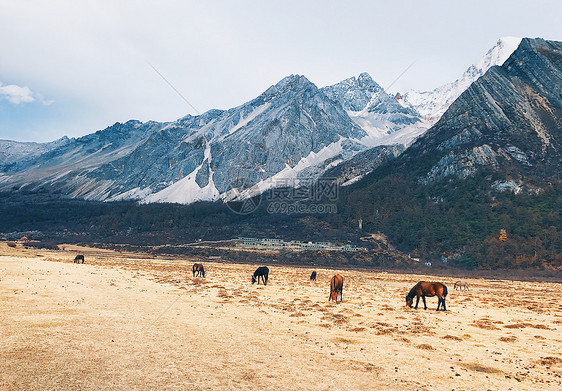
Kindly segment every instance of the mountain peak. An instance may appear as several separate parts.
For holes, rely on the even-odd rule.
[[[491,67],[495,65],[501,66],[513,53],[519,46],[522,40],[521,38],[511,37],[501,37],[496,43],[485,55],[476,62],[465,72],[460,80],[464,78],[469,82],[466,88],[474,81],[481,76]]]
[[[363,79],[363,78],[367,79],[372,80],[372,79],[369,73],[365,72],[363,72],[359,74],[358,79]]]
[[[518,46],[522,40],[522,38],[520,37],[507,36],[503,37],[500,37],[498,40],[498,44],[500,43],[505,44],[509,44],[513,46]]]
[[[308,80],[305,76],[297,74],[292,74],[287,76],[282,79],[277,83],[268,88],[261,96],[267,100],[284,94],[288,92],[292,92],[304,89],[310,87],[317,88],[313,83]]]
[[[433,121],[436,122],[452,103],[475,81],[493,66],[497,65],[500,66],[508,59],[519,46],[522,40],[521,38],[511,37],[501,37],[487,53],[468,68],[459,79],[451,83],[446,84],[431,91],[423,92],[413,90],[409,91],[403,95],[405,103],[415,109],[423,116],[429,118]]]
[[[381,92],[382,88],[374,81],[368,73],[364,72],[357,77],[354,76],[343,80],[333,85],[322,88],[322,91],[333,101],[341,103],[344,109],[350,111],[358,111],[362,110],[367,106],[374,94]]]
[[[363,72],[358,76],[357,80],[360,85],[370,85],[374,84],[374,85],[378,86],[378,85],[367,72]]]
[[[283,88],[286,86],[291,86],[308,84],[312,84],[305,76],[297,74],[292,74],[287,76],[282,79],[276,84],[275,83],[275,87],[279,88]]]

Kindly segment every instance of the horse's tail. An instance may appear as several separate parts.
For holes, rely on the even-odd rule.
[[[443,285],[443,297],[446,297],[448,293],[448,289],[447,286]]]

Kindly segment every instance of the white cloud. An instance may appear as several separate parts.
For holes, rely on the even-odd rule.
[[[22,87],[17,85],[3,85],[0,81],[0,99],[4,99],[8,100],[11,104],[18,104],[27,103],[35,101],[32,91],[26,86]]]

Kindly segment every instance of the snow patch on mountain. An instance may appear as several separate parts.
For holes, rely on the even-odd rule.
[[[435,123],[447,109],[467,88],[490,68],[495,65],[500,66],[506,61],[519,46],[521,42],[521,38],[509,37],[504,37],[499,39],[495,45],[480,59],[468,68],[459,79],[451,83],[446,84],[431,91],[423,92],[412,90],[403,95],[399,101],[406,107],[412,107],[426,119]]]
[[[206,186],[202,188],[197,184],[195,179],[198,170],[192,171],[192,173],[168,187],[158,192],[145,197],[142,202],[145,203],[164,202],[188,204],[198,201],[210,201],[218,199],[220,194],[211,180]]]
[[[228,131],[229,135],[234,133],[235,132],[239,129],[245,126],[250,122],[261,114],[265,112],[270,106],[271,105],[269,102],[255,108],[250,114],[243,118],[241,113],[240,117],[240,121]]]
[[[208,168],[211,157],[211,146],[208,142],[205,149],[203,163],[186,177],[178,181],[158,192],[147,196],[142,200],[144,203],[161,202],[168,202],[185,204],[189,204],[198,201],[214,201],[220,198],[220,193],[217,189],[213,181],[213,171],[210,169],[210,176],[207,184],[202,187],[197,183],[197,175],[201,169]]]
[[[423,119],[413,124],[407,125],[398,130],[385,132],[372,132],[367,136],[360,140],[362,144],[368,145],[370,149],[377,146],[386,145],[401,144],[405,147],[407,147],[413,143],[416,139],[427,131],[433,124],[433,122],[428,120]]]

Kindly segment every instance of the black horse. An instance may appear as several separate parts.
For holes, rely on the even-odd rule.
[[[257,268],[252,277],[252,284],[254,284],[257,280],[257,282],[259,286],[260,276],[264,285],[267,285],[269,271],[268,267],[264,266],[261,266]]]
[[[84,256],[85,255],[79,254],[75,256],[74,263],[80,263],[84,264],[85,261]]]
[[[312,281],[316,281],[317,273],[316,271],[313,271],[310,276],[310,280]]]

